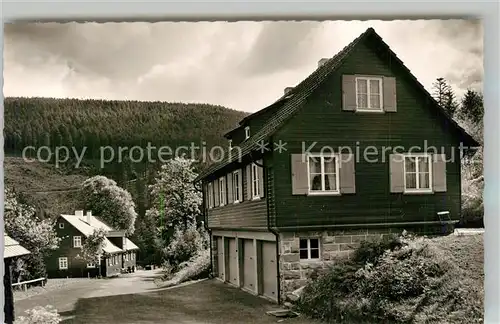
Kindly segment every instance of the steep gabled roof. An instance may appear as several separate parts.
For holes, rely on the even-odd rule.
[[[375,31],[373,28],[368,28],[365,32],[360,35],[333,57],[320,66],[311,74],[296,86],[288,93],[278,100],[286,99],[282,107],[272,116],[268,119],[261,129],[247,140],[240,144],[241,156],[237,155],[230,156],[219,162],[212,165],[202,172],[194,181],[198,181],[236,161],[242,156],[244,156],[259,148],[260,143],[267,140],[290,118],[298,111],[306,99],[329,75],[337,70],[352,51],[355,46],[365,39],[371,38],[377,42],[381,47],[386,49],[390,56],[391,60],[391,64],[399,64],[415,83],[416,86],[431,103],[442,115],[461,135],[464,139],[466,145],[473,146],[479,146],[478,142],[463,129],[438,103],[403,63]]]
[[[4,234],[4,259],[8,258],[17,257],[25,255],[32,253],[31,252],[19,244],[19,242]]]
[[[75,215],[64,215],[64,214],[60,216],[69,223],[82,234],[87,237],[91,235],[96,229],[103,229],[108,232],[115,230],[109,226],[93,215],[89,216],[85,215],[81,216]],[[113,244],[108,238],[105,238],[103,246],[103,250],[107,253],[112,253],[123,252],[126,251],[122,249]],[[138,248],[130,239],[126,238],[126,250],[134,250]],[[87,217],[90,217],[90,223],[87,222]]]

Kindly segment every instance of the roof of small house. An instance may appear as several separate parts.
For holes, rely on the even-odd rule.
[[[386,51],[389,55],[391,60],[391,64],[396,64],[402,67],[412,80],[418,89],[441,114],[444,119],[451,124],[452,128],[458,131],[462,137],[466,145],[474,147],[479,146],[479,143],[460,126],[439,104],[396,55],[376,32],[373,28],[369,28],[334,56],[321,65],[311,74],[287,93],[280,98],[277,102],[283,102],[282,106],[264,123],[263,127],[248,139],[240,144],[241,154],[229,155],[221,161],[212,165],[199,174],[195,181],[198,181],[219,170],[256,150],[262,142],[267,140],[290,118],[298,111],[306,99],[329,75],[337,70],[348,56],[356,45],[362,41],[369,38],[375,40],[380,48]],[[246,117],[248,119],[259,112]]]
[[[17,241],[6,235],[4,235],[4,259],[26,255],[31,253],[31,252],[19,244]]]
[[[116,231],[114,229],[105,223],[95,216],[91,215],[90,216],[85,215],[81,216],[77,215],[67,215],[63,214],[60,216],[64,219],[80,232],[87,237],[93,234],[94,230],[99,229],[103,229],[107,232]],[[103,245],[103,251],[107,253],[116,253],[140,249],[127,237],[125,244],[126,249],[122,249],[117,246],[111,242],[108,238],[105,238]],[[90,219],[90,223],[87,221],[89,216]]]

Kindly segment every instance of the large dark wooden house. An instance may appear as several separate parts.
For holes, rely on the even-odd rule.
[[[46,261],[47,271],[49,278],[63,277],[95,277],[99,275],[106,277],[117,275],[125,271],[134,271],[136,267],[136,252],[139,248],[128,238],[127,238],[124,231],[118,231],[109,226],[95,216],[89,211],[84,216],[84,211],[76,211],[74,215],[60,215],[55,224],[58,237],[62,239],[58,249],[52,252]],[[104,229],[106,233],[102,254],[100,258],[100,264],[88,263],[81,257],[82,253],[82,246],[88,236],[93,234],[95,230],[100,228]]]
[[[212,260],[214,276],[252,293],[280,302],[287,293],[305,284],[312,270],[324,267],[340,257],[347,257],[362,240],[403,230],[419,233],[447,234],[461,218],[461,146],[474,147],[479,144],[444,111],[376,32],[370,28],[332,58],[320,60],[315,71],[296,86],[286,88],[284,95],[271,105],[243,119],[237,128],[226,134],[230,148],[223,160],[208,167],[195,181],[203,185],[205,222],[212,236]]]

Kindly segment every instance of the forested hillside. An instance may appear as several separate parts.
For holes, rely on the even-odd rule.
[[[5,98],[5,148],[7,152],[18,151],[27,145],[66,146],[74,146],[79,149],[85,146],[97,150],[102,145],[125,146],[129,147],[137,145],[145,146],[149,141],[154,146],[168,145],[173,147],[190,143],[205,141],[208,146],[220,143],[222,134],[236,125],[239,120],[244,117],[245,113],[220,106],[205,104],[193,104],[154,102],[89,100],[41,98]]]
[[[226,145],[223,134],[230,129],[236,126],[246,113],[215,105],[154,102],[87,100],[41,98],[5,98],[5,120],[4,127],[6,163],[6,185],[19,194],[39,211],[44,210],[46,215],[55,216],[60,212],[71,213],[80,204],[74,191],[75,186],[80,186],[83,180],[94,175],[104,175],[114,180],[133,195],[140,221],[148,207],[148,186],[153,181],[160,164],[145,161],[133,163],[125,157],[120,163],[116,160],[106,164],[102,170],[99,166],[99,148],[103,146],[128,147],[140,146],[145,150],[149,142],[154,147],[167,146],[173,149],[181,145],[202,144],[208,147],[219,144]],[[53,150],[58,146],[74,147],[78,152],[82,152],[83,147],[87,147],[82,164],[76,170],[74,160],[58,168],[46,163],[27,163],[18,157],[26,146],[42,147],[47,146]]]

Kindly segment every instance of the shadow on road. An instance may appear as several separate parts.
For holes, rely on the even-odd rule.
[[[119,324],[155,324],[159,323],[176,324],[194,324],[257,323],[268,324],[277,322],[278,318],[265,314],[268,310],[280,308],[278,306],[258,297],[246,293],[214,280],[207,280],[189,285],[151,292],[149,292],[90,298],[82,298],[77,301],[73,310],[61,313],[64,319],[63,324]],[[306,318],[285,319],[282,323],[294,323],[299,324],[314,323]]]

